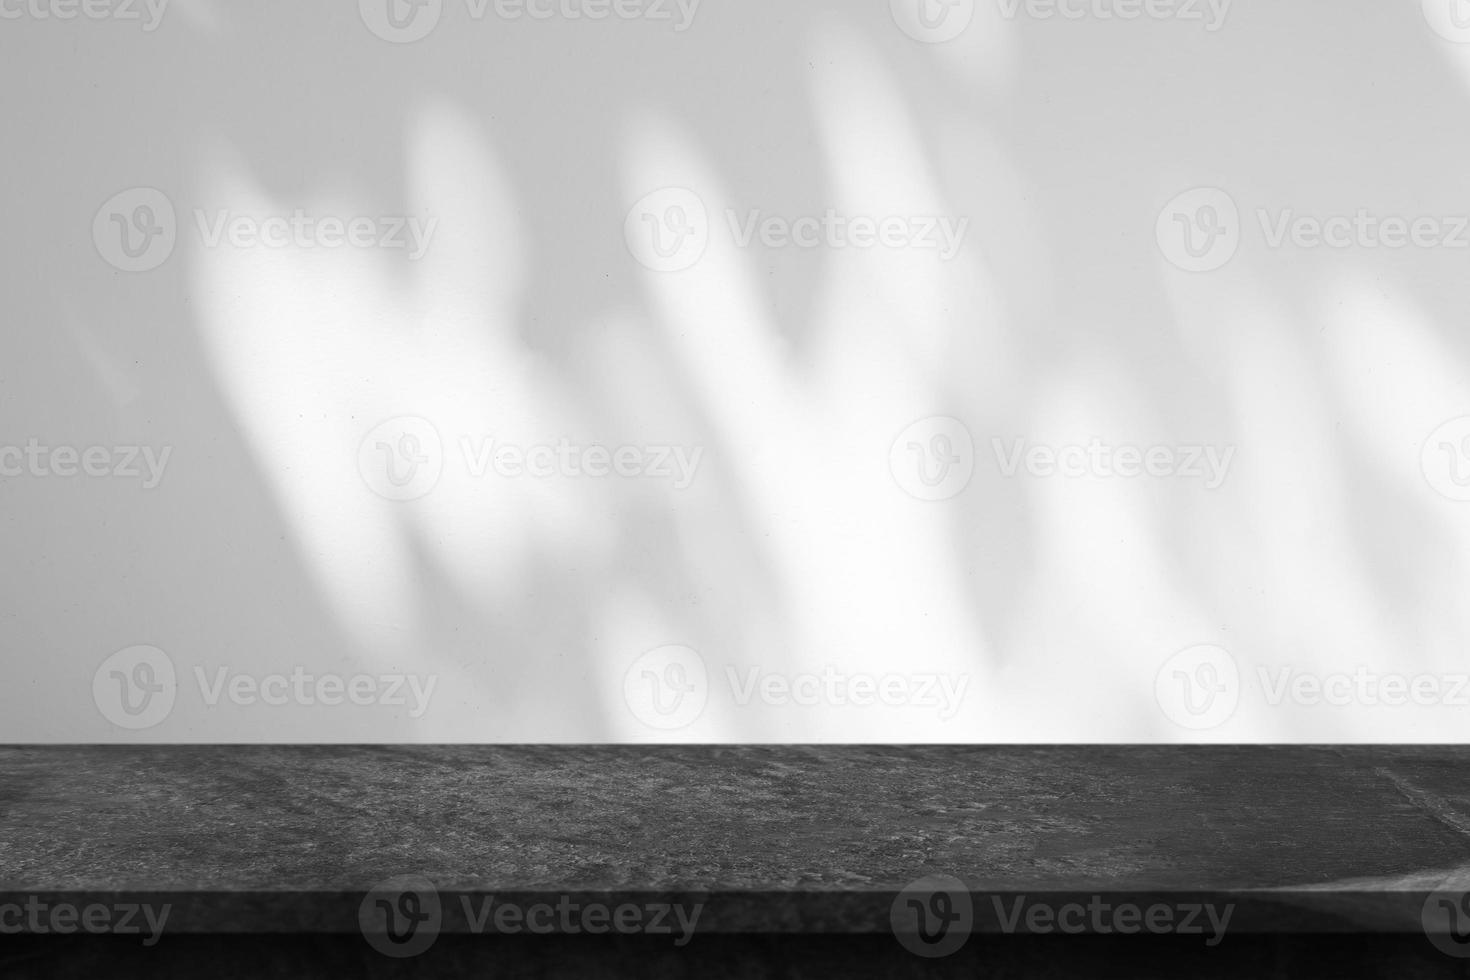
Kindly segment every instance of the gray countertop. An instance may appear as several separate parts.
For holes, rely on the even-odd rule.
[[[899,889],[928,874],[951,875],[975,892],[1140,895],[1182,892],[1231,896],[1245,905],[1236,928],[1270,928],[1286,913],[1338,928],[1417,929],[1424,897],[1470,865],[1470,751],[1452,747],[1369,747],[377,746],[69,746],[0,748],[0,899],[33,895],[168,895],[176,905],[174,928],[262,930],[350,927],[361,895],[387,878],[416,875],[446,894],[697,894],[710,899],[707,928],[734,930],[810,928],[886,929],[887,907]]]

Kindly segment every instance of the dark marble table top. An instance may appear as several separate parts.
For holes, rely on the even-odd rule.
[[[31,895],[167,895],[176,905],[174,929],[259,931],[354,927],[357,904],[374,884],[408,874],[428,880],[444,895],[700,895],[710,900],[703,927],[716,930],[883,930],[896,892],[927,874],[953,875],[977,894],[1215,895],[1241,903],[1234,928],[1268,930],[1287,920],[1325,929],[1417,930],[1425,897],[1470,870],[1470,749],[1444,747],[335,746],[65,746],[0,748],[0,901]]]

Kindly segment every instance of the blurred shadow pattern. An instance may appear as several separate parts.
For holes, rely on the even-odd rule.
[[[1,738],[10,741],[1461,741],[1456,685],[1468,637],[1470,439],[1465,290],[1454,216],[1470,214],[1470,45],[1454,34],[1459,0],[1166,2],[1170,16],[1118,17],[1128,0],[685,1],[360,0],[310,4],[0,0],[6,325],[0,333],[0,447],[106,447],[109,474],[65,476],[65,455],[0,475]],[[1398,705],[1359,693],[1342,705],[1271,689],[1284,668],[1319,678],[1360,671],[1438,682],[1436,700]],[[1389,248],[1354,226],[1348,247],[1317,246],[1277,222],[1363,213],[1443,220],[1435,242]],[[1171,449],[1172,473],[1050,472],[1045,454],[1087,445]],[[109,689],[163,690],[157,662],[107,658],[142,644],[166,653],[175,676],[168,711],[132,725],[102,704]],[[1169,702],[1177,678],[1184,696],[1229,697],[1230,715],[1198,726]],[[361,705],[310,685],[323,675],[369,679]],[[889,703],[859,704],[857,677],[903,688]],[[664,724],[660,682],[700,710]],[[648,679],[657,711],[640,710],[636,689]]]

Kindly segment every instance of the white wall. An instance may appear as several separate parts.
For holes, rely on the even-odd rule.
[[[1470,34],[1462,1],[1072,0],[923,0],[845,2],[624,0],[597,8],[450,0],[289,3],[0,0],[1,175],[0,484],[0,738],[9,741],[1174,741],[1462,740],[1469,708],[1470,564],[1470,276]],[[538,476],[514,475],[515,449],[566,447]],[[365,703],[329,704],[337,684]]]

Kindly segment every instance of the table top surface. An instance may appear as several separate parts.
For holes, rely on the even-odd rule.
[[[1104,893],[1289,891],[1323,896],[1402,893],[1421,896],[1470,869],[1470,749],[1456,747],[1096,746],[275,746],[0,746],[0,893],[141,891],[186,894],[354,892],[399,875],[420,875],[445,891],[757,893],[811,896],[893,892],[928,874],[952,875],[976,891]]]

